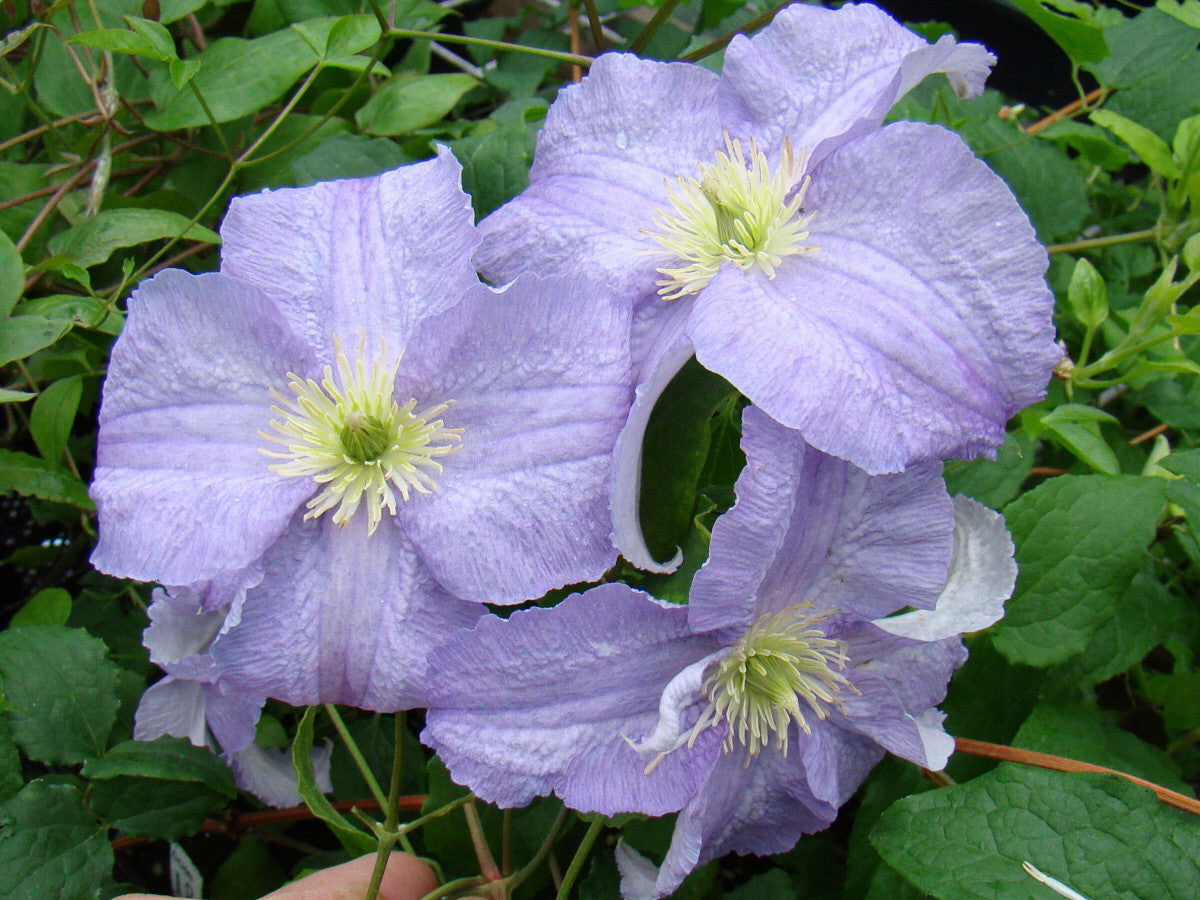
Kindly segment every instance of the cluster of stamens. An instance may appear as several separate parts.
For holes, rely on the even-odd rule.
[[[757,621],[729,651],[718,661],[706,677],[702,688],[710,701],[693,730],[693,737],[705,728],[728,722],[722,750],[729,753],[738,743],[746,748],[746,764],[772,741],[787,756],[789,723],[793,721],[808,735],[812,731],[807,716],[825,720],[843,690],[856,691],[842,672],[848,662],[845,643],[828,637],[819,626],[832,612],[806,616],[801,611],[812,604],[799,604]]]
[[[656,231],[646,232],[665,248],[662,253],[682,263],[657,269],[665,277],[657,283],[661,297],[670,301],[702,290],[726,260],[747,271],[757,268],[771,278],[786,257],[812,248],[805,243],[813,214],[804,215],[803,200],[809,179],[803,175],[805,154],[795,155],[789,140],[784,139],[778,164],[775,168],[750,140],[748,161],[739,141],[725,134],[726,152],[717,152],[715,162],[700,165],[700,178],[678,177],[676,186],[666,185],[673,213],[655,210]]]
[[[368,535],[375,533],[385,508],[395,516],[397,494],[407,502],[411,491],[428,494],[436,485],[433,476],[443,470],[437,459],[458,449],[461,429],[446,428],[437,416],[451,406],[448,401],[416,412],[416,399],[399,404],[392,398],[399,357],[388,363],[386,345],[382,344],[379,357],[366,364],[362,339],[353,365],[345,354],[341,342],[334,337],[336,380],[333,367],[326,365],[321,383],[288,372],[289,386],[296,396],[290,400],[277,390],[272,391],[281,404],[271,409],[280,419],[269,422],[278,434],[260,433],[263,437],[286,448],[286,453],[263,449],[267,455],[285,460],[268,468],[285,477],[310,477],[323,488],[307,503],[306,521],[335,508],[332,521],[344,527],[362,505],[368,514]]]

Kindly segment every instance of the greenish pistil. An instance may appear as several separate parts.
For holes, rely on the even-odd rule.
[[[717,242],[728,251],[735,240],[737,225],[739,221],[739,210],[724,201],[720,187],[720,182],[710,173],[705,176],[700,185],[700,190],[711,205],[714,216]]]
[[[772,741],[787,755],[789,722],[794,721],[804,733],[812,733],[807,717],[826,718],[842,690],[856,690],[841,672],[848,663],[844,642],[828,638],[819,626],[832,612],[805,616],[800,611],[810,604],[800,604],[758,621],[720,661],[706,679],[703,687],[710,701],[711,725],[727,719],[728,728],[723,747],[727,753],[738,742],[747,748],[747,762]]]
[[[390,428],[377,417],[353,410],[346,418],[346,422],[339,435],[341,444],[347,458],[357,463],[367,464],[378,461],[395,439],[394,429]]]

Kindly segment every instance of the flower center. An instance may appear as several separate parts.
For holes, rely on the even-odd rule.
[[[813,248],[805,244],[812,213],[805,215],[802,203],[809,179],[802,176],[805,161],[803,153],[797,158],[788,139],[783,142],[779,164],[773,168],[751,140],[748,163],[740,142],[725,135],[726,152],[718,152],[714,163],[700,165],[700,179],[679,177],[676,186],[667,186],[673,213],[656,210],[655,221],[658,231],[645,231],[665,248],[657,252],[682,263],[657,269],[665,277],[658,282],[659,294],[669,301],[703,290],[725,260],[746,271],[758,268],[771,279],[784,258]]]
[[[429,421],[449,407],[449,401],[415,412],[415,398],[401,405],[392,399],[399,356],[389,364],[385,345],[381,344],[379,357],[366,364],[361,339],[354,364],[346,357],[340,339],[334,338],[336,370],[326,365],[321,383],[288,372],[289,385],[296,396],[291,400],[273,390],[281,405],[271,409],[280,419],[269,422],[278,434],[259,433],[265,438],[286,448],[286,452],[263,450],[266,454],[286,461],[268,467],[284,477],[310,477],[323,488],[308,502],[305,520],[315,518],[335,507],[333,522],[344,527],[361,505],[367,508],[369,536],[378,527],[385,507],[391,516],[396,514],[396,492],[406,501],[410,492],[428,493],[436,486],[432,475],[443,471],[436,459],[458,449],[461,429],[446,428],[440,419]]]
[[[729,724],[722,748],[728,753],[738,742],[747,749],[747,763],[773,740],[786,757],[790,721],[794,721],[807,734],[812,732],[805,714],[825,719],[842,689],[856,690],[841,672],[848,663],[845,642],[828,638],[819,626],[832,612],[804,616],[800,611],[812,604],[795,605],[755,623],[706,676],[703,687],[711,705],[700,719],[714,726],[724,718]]]

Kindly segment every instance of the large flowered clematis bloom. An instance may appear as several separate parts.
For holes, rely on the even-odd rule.
[[[113,351],[101,414],[94,496],[100,516],[96,568],[124,577],[197,587],[208,608],[231,604],[229,618],[210,650],[229,685],[299,705],[333,701],[383,711],[422,705],[425,656],[432,641],[476,620],[486,603],[519,603],[567,583],[597,579],[613,561],[608,500],[613,444],[629,409],[628,310],[584,275],[521,278],[499,292],[480,283],[469,261],[478,239],[457,161],[444,149],[435,159],[371,178],[332,182],[235,199],[222,227],[224,247],[220,274],[161,273],[133,293],[127,324]]]
[[[670,851],[647,885],[654,897],[669,894],[696,866],[727,852],[770,854],[788,849],[803,834],[825,828],[886,750],[934,770],[943,767],[953,747],[937,710],[953,670],[966,659],[961,634],[997,621],[1015,579],[1013,548],[1000,517],[970,500],[948,498],[936,464],[919,465],[903,473],[874,476],[807,446],[797,434],[750,407],[743,422],[747,465],[737,484],[737,504],[713,528],[710,557],[694,579],[688,606],[671,606],[620,584],[602,585],[551,608],[515,612],[507,621],[487,619],[449,639],[431,660],[431,705],[423,738],[445,760],[453,777],[487,800],[509,807],[552,791],[577,810],[603,812],[679,813]],[[629,865],[627,888],[633,893],[647,866]]]
[[[238,787],[255,795],[265,804],[276,807],[290,807],[301,803],[289,750],[263,747],[256,742],[256,725],[266,698],[236,691],[223,684],[220,671],[207,650],[224,625],[227,609],[204,611],[199,595],[187,588],[155,589],[149,612],[150,623],[143,635],[151,660],[168,674],[144,692],[135,714],[134,738],[150,741],[164,734],[187,739],[194,745],[212,747],[230,764]],[[312,762],[318,789],[331,791],[329,765],[332,743],[314,749]]]
[[[618,546],[628,560],[659,571],[642,541],[636,518],[641,437],[655,399],[693,352],[704,366],[722,375],[775,420],[801,431],[810,445],[874,473],[898,471],[914,461],[994,452],[1011,414],[1040,398],[1060,352],[1053,343],[1052,298],[1043,278],[1048,259],[1010,190],[957,136],[941,127],[903,122],[879,127],[895,101],[930,73],[945,72],[960,96],[977,95],[994,59],[981,47],[944,37],[931,46],[874,7],[848,5],[836,11],[796,3],[754,38],[734,37],[719,76],[697,65],[648,61],[621,54],[603,54],[580,84],[562,90],[546,117],[527,189],[480,224],[485,236],[476,258],[484,274],[498,283],[522,271],[582,268],[603,273],[635,310],[634,339],[639,396],[621,445],[621,471],[614,502]]]

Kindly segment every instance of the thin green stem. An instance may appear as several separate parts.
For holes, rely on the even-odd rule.
[[[652,39],[659,29],[669,18],[680,0],[665,0],[662,6],[658,8],[654,15],[630,46],[629,51],[633,53],[641,53]]]
[[[235,158],[234,154],[215,116],[204,97],[194,78],[189,80],[188,84],[216,134],[219,142],[224,150],[227,158],[232,163]]]
[[[235,171],[247,165],[254,152],[270,137],[283,121],[292,111],[306,92],[322,69],[322,65],[318,64],[308,74],[300,86],[293,94],[286,105],[279,112],[271,123],[258,137],[232,164]]]
[[[430,40],[442,43],[455,43],[479,46],[509,52],[514,52],[543,57],[588,68],[593,61],[592,57],[572,53],[525,46],[514,43],[450,34],[395,28],[388,28],[386,36],[419,40]]]
[[[558,835],[568,815],[567,807],[561,807],[550,829],[538,850],[528,863],[506,879],[506,884],[510,889],[520,884],[530,876],[543,862],[549,854]]]
[[[463,809],[472,842],[480,867],[483,878],[490,883],[500,879],[501,874],[496,864],[485,834],[476,804],[473,799],[464,805]]]
[[[595,4],[595,0],[584,0],[584,5],[586,10],[595,48],[597,53],[602,53],[607,49],[603,34],[602,24]]]
[[[567,900],[571,890],[585,862],[596,839],[605,826],[605,820],[598,815],[591,823],[574,856],[563,878],[562,884],[556,896],[556,900]]]
[[[443,806],[410,822],[404,824],[400,830],[406,834],[422,827],[429,822],[441,817],[475,799],[473,794],[468,793],[451,801]]]
[[[743,33],[751,33],[769,24],[780,10],[789,5],[794,0],[786,0],[765,13],[755,18],[721,38],[716,40],[680,57],[679,60],[695,62],[705,58],[723,49],[737,35]]]
[[[1156,239],[1160,229],[1156,226],[1139,231],[1080,240],[1061,244],[1051,245],[1046,247],[1047,252],[1051,254],[1076,252],[1133,242]]]
[[[382,809],[387,809],[388,801],[360,750],[350,734],[335,706],[330,703],[324,703],[323,707],[333,723],[335,728],[346,745],[347,749],[373,796],[377,801]]]
[[[371,879],[364,900],[376,900],[392,851],[398,840],[407,852],[415,854],[414,849],[406,834],[398,830],[399,814],[399,798],[401,789],[403,762],[403,741],[406,717],[404,712],[399,712],[394,715],[394,739],[395,743],[391,776],[386,811],[386,817],[379,836],[379,846]]]
[[[424,896],[419,900],[438,900],[448,895],[485,884],[485,880],[480,876],[469,876],[445,883]]]

